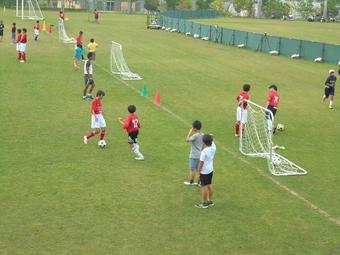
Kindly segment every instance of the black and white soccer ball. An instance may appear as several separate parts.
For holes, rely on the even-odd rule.
[[[99,140],[98,145],[98,147],[103,149],[104,148],[106,147],[106,143],[105,140]]]
[[[284,129],[284,125],[280,123],[279,123],[276,128],[276,130],[281,131],[285,130]]]

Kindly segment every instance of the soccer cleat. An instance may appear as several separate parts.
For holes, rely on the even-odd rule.
[[[209,206],[207,207],[213,207],[214,205],[213,201],[207,201],[207,203],[205,203]]]
[[[91,95],[87,95],[87,98],[89,99],[93,99],[95,98]]]
[[[329,109],[334,109],[334,107],[333,106],[329,106]]]
[[[184,181],[184,184],[187,185],[194,185],[193,181]]]
[[[143,156],[141,157],[135,157],[135,160],[141,160],[139,161],[144,160],[144,157]]]
[[[84,144],[87,144],[88,141],[87,136],[84,136],[83,138]]]
[[[196,208],[205,209],[209,207],[206,203],[201,203],[203,202],[196,204],[195,206]]]
[[[235,134],[235,137],[239,137],[239,134]]]
[[[25,61],[24,60],[20,60],[20,63],[24,63]]]

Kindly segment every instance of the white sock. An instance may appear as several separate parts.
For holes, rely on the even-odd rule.
[[[134,144],[134,149],[135,147],[134,152],[137,157],[142,157],[144,156],[140,153],[139,149],[139,145],[138,144]]]
[[[331,100],[329,104],[329,107],[333,107],[333,100]]]

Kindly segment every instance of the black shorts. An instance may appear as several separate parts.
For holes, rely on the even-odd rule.
[[[138,133],[140,132],[136,131],[135,132],[129,133],[128,136],[128,143],[130,144],[137,143],[137,141]]]
[[[270,105],[267,107],[268,110],[272,112],[273,116],[274,118],[277,111],[277,108],[274,107]],[[269,115],[268,117],[270,117]]]
[[[208,174],[200,174],[200,178],[201,186],[204,186],[212,184],[212,182],[213,172],[212,172]]]
[[[93,79],[89,79],[88,76],[89,75],[84,75],[84,84],[86,87],[90,85],[93,85],[94,84],[94,80]]]
[[[333,95],[334,97],[335,87],[325,87],[325,95],[327,99],[329,96],[329,95]]]
[[[0,31],[0,36],[3,36],[3,31]]]

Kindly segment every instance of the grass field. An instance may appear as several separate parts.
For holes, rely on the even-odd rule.
[[[262,35],[265,31],[268,35],[281,36],[291,38],[308,40],[328,43],[333,44],[339,44],[340,40],[340,33],[336,33],[340,28],[340,23],[322,23],[318,22],[296,21],[290,21],[274,20],[262,19],[240,18],[232,18],[218,17],[220,18],[212,19],[196,20],[196,22],[203,23],[218,25],[218,26],[245,31],[261,33]]]
[[[90,103],[82,100],[83,79],[82,70],[76,71],[72,67],[73,45],[58,43],[56,30],[52,35],[43,32],[38,43],[28,42],[28,64],[17,64],[15,50],[9,39],[9,26],[15,14],[8,10],[4,19],[8,35],[0,45],[1,87],[0,106],[2,110],[0,153],[0,254],[189,254],[276,255],[340,255],[339,165],[340,105],[336,100],[333,112],[321,100],[324,81],[330,68],[334,66],[268,55],[188,38],[178,34],[145,30],[146,17],[141,15],[102,14],[100,24],[88,23],[86,13],[65,13],[70,18],[66,25],[67,34],[74,36],[80,30],[84,31],[85,42],[94,37],[99,44],[94,77],[98,88],[105,90],[104,107],[108,130],[106,140],[108,147],[103,150],[97,149],[96,138],[85,146],[81,139],[90,127]],[[305,176],[276,178],[268,174],[265,160],[243,157],[238,150],[238,142],[233,135],[233,126],[235,119],[235,98],[244,82],[252,83],[251,100],[265,105],[268,85],[274,82],[280,87],[281,103],[276,122],[285,124],[285,131],[274,136],[276,143],[286,147],[282,154],[307,169],[309,173]],[[217,149],[214,178],[215,206],[204,211],[193,207],[200,199],[199,188],[182,185],[186,177],[189,146],[183,141],[194,119],[202,120],[204,132],[213,133],[216,139]],[[116,119],[127,114],[126,108],[131,103],[136,104],[142,125],[139,141],[146,161],[135,161],[126,144],[126,136]],[[130,69],[143,77],[143,81],[125,82],[109,73],[109,50],[112,39],[121,43]],[[161,92],[162,106],[156,106],[152,102],[156,90]],[[18,27],[28,26],[31,39],[33,22],[17,20]],[[57,12],[46,12],[47,22],[56,24]],[[139,91],[145,83],[149,88],[150,97],[140,97]]]

